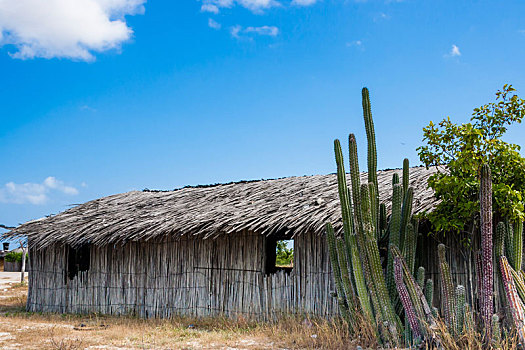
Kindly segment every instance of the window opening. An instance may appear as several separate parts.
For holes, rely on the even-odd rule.
[[[90,266],[90,245],[85,244],[75,248],[68,246],[67,249],[67,277],[71,280],[81,272],[88,271]]]
[[[266,237],[266,264],[265,269],[267,275],[281,271],[291,272],[294,264],[294,240],[287,237],[271,237]]]

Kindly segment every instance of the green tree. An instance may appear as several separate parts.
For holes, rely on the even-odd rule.
[[[525,219],[523,197],[525,193],[525,159],[519,154],[520,146],[503,141],[502,138],[510,125],[521,122],[525,114],[525,101],[512,92],[516,90],[510,85],[506,85],[496,93],[496,101],[474,109],[470,122],[463,124],[453,123],[448,116],[436,125],[432,122],[425,128],[423,140],[426,144],[417,149],[420,159],[426,167],[437,166],[439,171],[429,178],[429,185],[441,201],[433,212],[427,214],[435,230],[446,232],[461,232],[478,217],[479,205],[479,171],[481,164],[488,163],[492,172],[495,214],[500,218],[507,218],[513,221]]]
[[[277,241],[276,254],[276,266],[292,266],[293,264],[293,248],[288,248],[287,245],[287,241],[281,240]]]

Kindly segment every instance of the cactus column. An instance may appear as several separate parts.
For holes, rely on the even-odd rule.
[[[481,234],[482,264],[482,270],[481,311],[481,315],[485,328],[486,335],[490,338],[493,309],[493,269],[492,258],[493,260],[492,233],[493,228],[492,221],[492,185],[490,168],[487,164],[483,164],[481,168],[480,201]]]

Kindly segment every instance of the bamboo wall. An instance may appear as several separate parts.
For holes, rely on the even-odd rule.
[[[70,281],[66,276],[66,247],[57,245],[42,250],[30,252],[28,310],[42,312],[77,313],[129,314],[147,318],[156,317],[166,318],[174,315],[243,317],[258,319],[272,319],[279,315],[304,313],[322,316],[330,316],[337,313],[336,301],[329,294],[333,289],[327,249],[324,238],[309,233],[295,238],[294,269],[289,273],[280,271],[270,275],[265,274],[264,236],[249,231],[213,239],[183,238],[168,238],[146,242],[131,242],[121,246],[91,247],[89,271],[81,272]]]
[[[477,278],[476,252],[480,250],[480,243],[479,234],[475,235],[469,247],[458,240],[457,235],[453,234],[449,234],[436,237],[424,233],[419,236],[418,243],[418,255],[416,263],[416,269],[420,266],[425,266],[426,278],[432,278],[434,282],[434,306],[439,307],[441,303],[441,280],[439,276],[439,262],[437,248],[439,243],[444,243],[447,249],[446,257],[449,264],[454,285],[463,285],[466,290],[466,296],[467,300],[471,305],[477,303],[480,293],[480,282]],[[496,274],[498,270],[496,263],[494,273]],[[501,305],[496,305],[496,310],[501,307]],[[499,293],[496,287],[495,293]]]

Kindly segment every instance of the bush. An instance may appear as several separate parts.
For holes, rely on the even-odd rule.
[[[286,241],[278,241],[277,243],[276,254],[276,266],[283,267],[288,267],[293,265],[293,248],[288,248],[287,245]]]
[[[21,262],[22,260],[22,252],[9,252],[4,256],[4,260],[7,262]],[[26,256],[26,263],[28,259],[26,254]]]
[[[431,122],[424,130],[423,141],[427,144],[418,148],[420,159],[425,166],[438,166],[439,172],[429,178],[429,185],[441,201],[435,210],[428,215],[435,231],[460,233],[478,216],[479,206],[479,168],[485,162],[491,167],[496,221],[505,218],[515,221],[522,221],[525,217],[523,201],[525,197],[525,158],[521,157],[519,145],[507,143],[501,139],[511,124],[521,123],[525,113],[525,101],[516,95],[511,85],[505,85],[502,90],[496,93],[496,102],[490,103],[475,109],[469,123],[457,124],[446,118],[437,124]]]

